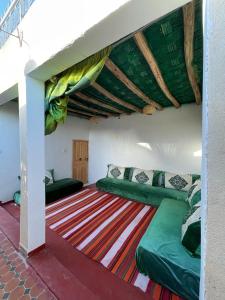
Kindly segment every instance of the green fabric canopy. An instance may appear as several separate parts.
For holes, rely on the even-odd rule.
[[[50,134],[56,130],[58,122],[62,122],[65,120],[67,113],[68,96],[76,91],[80,90],[90,85],[90,83],[96,80],[102,69],[111,51],[111,47],[108,47],[91,56],[79,63],[63,72],[57,76],[53,78],[46,83],[45,110],[45,133],[46,135]]]

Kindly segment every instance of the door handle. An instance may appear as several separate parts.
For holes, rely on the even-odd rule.
[[[83,158],[79,158],[80,162],[82,159]]]

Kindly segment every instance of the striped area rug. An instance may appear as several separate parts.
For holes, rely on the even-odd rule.
[[[140,240],[150,223],[156,211],[156,208],[139,203],[111,194],[98,191],[94,189],[85,189],[78,193],[58,201],[46,207],[46,221],[48,226],[71,244],[77,249],[92,259],[100,263],[116,275],[125,281],[141,289],[142,291],[151,295],[150,299],[159,300],[180,300],[181,298],[175,295],[167,289],[155,283],[147,277],[138,272],[135,260],[135,251]]]

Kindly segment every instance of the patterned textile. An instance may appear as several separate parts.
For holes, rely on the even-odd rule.
[[[114,195],[97,191],[94,189],[85,189],[85,190],[47,206],[46,211],[46,221],[48,226],[66,240],[74,247],[90,258],[103,265],[114,274],[125,281],[139,288],[144,292],[149,293],[149,299],[160,300],[180,300],[181,298],[175,295],[167,289],[154,282],[147,277],[139,273],[136,266],[135,255],[136,248],[140,240],[150,223],[157,209],[155,208]]]
[[[108,167],[108,170],[107,177],[111,178],[120,179],[124,179],[125,168],[123,167],[116,166],[112,164],[111,163]]]
[[[50,134],[57,128],[57,124],[64,121],[66,117],[67,112],[68,96],[76,91],[88,86],[91,82],[95,81],[100,73],[111,50],[111,46],[104,49],[66,70],[56,77],[53,78],[46,83],[45,108],[45,135]]]
[[[165,187],[167,188],[171,188],[179,190],[187,191],[191,188],[192,182],[192,176],[188,174],[184,175],[175,174],[167,172],[165,172]]]
[[[200,244],[201,240],[201,208],[199,207],[194,207],[192,210],[192,214],[188,217],[186,221],[182,226],[182,235],[181,237],[182,243],[187,249],[189,251],[194,255]]]
[[[147,184],[152,185],[153,177],[153,171],[151,170],[146,170],[135,168],[133,169],[132,180],[130,181],[142,184]]]
[[[187,201],[188,201],[190,206],[193,207],[193,206],[198,204],[201,200],[201,180],[196,180],[192,186],[191,187],[188,193],[188,196]]]
[[[44,180],[46,185],[49,185],[53,183],[54,182],[53,175],[53,170],[46,170],[45,173],[45,179]]]

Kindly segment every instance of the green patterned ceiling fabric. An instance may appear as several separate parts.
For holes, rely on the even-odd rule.
[[[111,51],[111,47],[108,47],[89,57],[83,61],[68,69],[46,83],[45,110],[46,114],[45,131],[45,135],[51,134],[56,128],[58,123],[64,121],[66,117],[67,113],[68,96],[77,91],[82,89],[87,86],[92,82],[96,80],[102,69]]]
[[[163,17],[143,30],[143,33],[152,52],[157,62],[163,76],[164,80],[173,96],[178,100],[180,104],[186,104],[195,102],[194,94],[191,86],[189,80],[186,67],[184,53],[184,29],[182,8],[181,8]],[[131,81],[150,98],[162,105],[164,108],[173,105],[163,93],[146,61],[135,42],[133,36],[113,48],[110,58]],[[96,82],[116,96],[128,103],[135,105],[139,108],[144,108],[145,102],[132,92],[105,67],[104,67]],[[197,77],[200,91],[202,87],[203,46],[202,19],[202,2],[199,0],[195,0],[195,28],[193,45],[194,49],[194,55],[193,66]],[[93,88],[87,87],[82,92],[115,107],[122,109],[126,112],[131,112],[122,106],[117,104],[106,97]]]
[[[124,83],[117,78],[104,64],[108,56],[117,67],[147,96],[158,103],[163,107],[168,107],[173,105],[161,89],[143,55],[136,44],[132,35],[112,47],[106,49],[91,57],[59,75],[56,83],[48,82],[46,97],[47,107],[46,122],[50,128],[49,132],[55,130],[54,125],[57,125],[58,121],[64,120],[66,113],[68,94],[78,104],[82,104],[86,106],[87,110],[82,109],[69,101],[68,107],[77,109],[82,113],[90,113],[94,115],[101,116],[101,114],[91,112],[91,108],[98,109],[104,114],[104,112],[113,113],[113,108],[117,108],[125,113],[133,113],[133,111],[109,98],[90,85],[91,81],[95,80],[99,85],[112,94],[126,103],[132,104],[141,110],[146,104],[143,100],[126,87]],[[184,35],[183,12],[181,7],[146,27],[142,31],[147,43],[153,54],[161,71],[164,80],[170,92],[178,101],[181,105],[195,102],[195,98],[192,87],[189,80],[186,67],[184,51]],[[195,27],[193,45],[194,56],[192,64],[197,78],[200,92],[202,88],[203,58],[202,6],[202,0],[195,0]],[[94,104],[82,99],[75,94],[78,90],[87,96],[99,101],[99,104]],[[101,103],[111,105],[112,109],[101,107]],[[76,73],[78,69],[78,80]],[[96,61],[100,63],[95,65]]]

